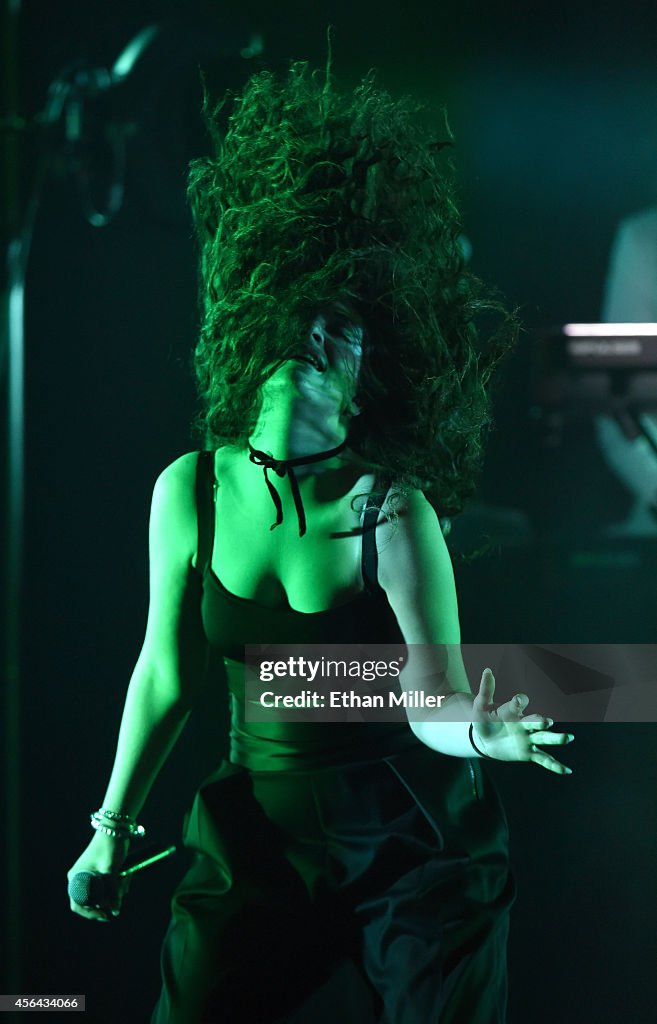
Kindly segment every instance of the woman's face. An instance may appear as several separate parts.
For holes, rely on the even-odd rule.
[[[355,401],[363,349],[364,328],[356,313],[343,304],[337,303],[328,308],[315,313],[308,328],[306,336],[300,339],[298,352],[281,364],[267,382],[267,386],[273,384],[295,388],[299,395],[323,407],[336,407],[340,414],[356,415],[359,411]]]

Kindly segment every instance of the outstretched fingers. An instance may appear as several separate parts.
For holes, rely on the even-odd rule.
[[[540,730],[531,732],[531,742],[535,745],[563,745],[572,742],[574,738],[573,734],[567,733],[557,733],[549,731],[544,731]]]
[[[555,733],[544,731],[531,732],[531,750],[530,761],[548,770],[560,774],[572,774],[572,769],[562,763],[546,751],[540,749],[541,746],[556,745],[564,745],[572,742],[574,738],[573,734],[567,733]]]

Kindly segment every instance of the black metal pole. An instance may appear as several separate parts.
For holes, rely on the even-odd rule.
[[[7,941],[6,962],[6,984],[8,993],[20,993],[22,937],[21,818],[21,628],[24,480],[24,340],[23,334],[24,264],[23,244],[20,237],[21,207],[20,183],[22,130],[19,114],[19,78],[18,55],[20,0],[3,0],[3,58],[2,87],[3,97],[4,203],[8,239],[5,294],[2,301],[7,416],[7,472],[5,618],[5,710],[4,714],[6,815],[4,832],[6,839],[6,884],[4,902]]]

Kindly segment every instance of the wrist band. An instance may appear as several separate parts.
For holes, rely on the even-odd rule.
[[[469,727],[468,734],[471,745],[473,748],[481,757],[489,759],[495,759],[488,755],[475,744],[473,735],[474,723],[471,722]]]

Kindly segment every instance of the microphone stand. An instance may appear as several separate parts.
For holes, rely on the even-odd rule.
[[[3,72],[4,114],[0,122],[0,135],[4,144],[4,188],[9,243],[6,252],[4,294],[0,293],[0,383],[6,377],[7,411],[7,479],[5,560],[5,686],[4,709],[6,800],[4,831],[6,838],[6,886],[3,902],[9,943],[5,959],[8,992],[21,993],[22,910],[21,843],[21,653],[23,582],[25,447],[24,369],[25,363],[25,283],[34,229],[46,180],[54,167],[63,165],[76,178],[83,214],[93,227],[106,227],[122,208],[128,139],[138,128],[130,119],[103,120],[102,98],[125,90],[124,82],[137,79],[137,87],[143,89],[158,59],[170,73],[175,61],[241,56],[245,61],[261,55],[264,43],[258,34],[240,47],[233,37],[223,41],[191,25],[168,29],[158,25],[147,25],[130,41],[112,68],[88,68],[79,62],[68,67],[50,84],[45,109],[30,122],[19,116],[19,21],[21,0],[3,0]],[[103,208],[92,202],[88,123],[94,124],[93,104],[97,123],[103,129],[100,138],[112,150],[111,178]],[[28,133],[36,133],[38,148],[36,171],[24,208],[21,199],[21,144]]]
[[[21,992],[21,952],[22,946],[21,879],[21,657],[23,580],[25,453],[25,286],[32,240],[44,186],[55,161],[63,150],[80,184],[83,209],[90,223],[98,227],[107,226],[122,206],[125,163],[125,136],[116,133],[114,144],[114,178],[104,211],[94,208],[88,196],[88,183],[77,155],[81,140],[83,94],[92,95],[94,83],[89,84],[89,73],[76,71],[71,81],[59,77],[51,85],[45,110],[30,124],[18,116],[18,81],[17,50],[20,0],[9,0],[5,7],[5,107],[7,114],[0,126],[5,142],[5,180],[9,243],[6,252],[6,293],[2,298],[3,323],[0,338],[0,377],[6,373],[7,414],[5,585],[5,771],[7,796],[5,818],[7,886],[4,901],[8,940],[7,981],[10,992]],[[25,208],[21,210],[20,184],[21,168],[21,141],[29,130],[40,132],[36,170]],[[58,138],[58,130],[63,124],[64,130]]]

